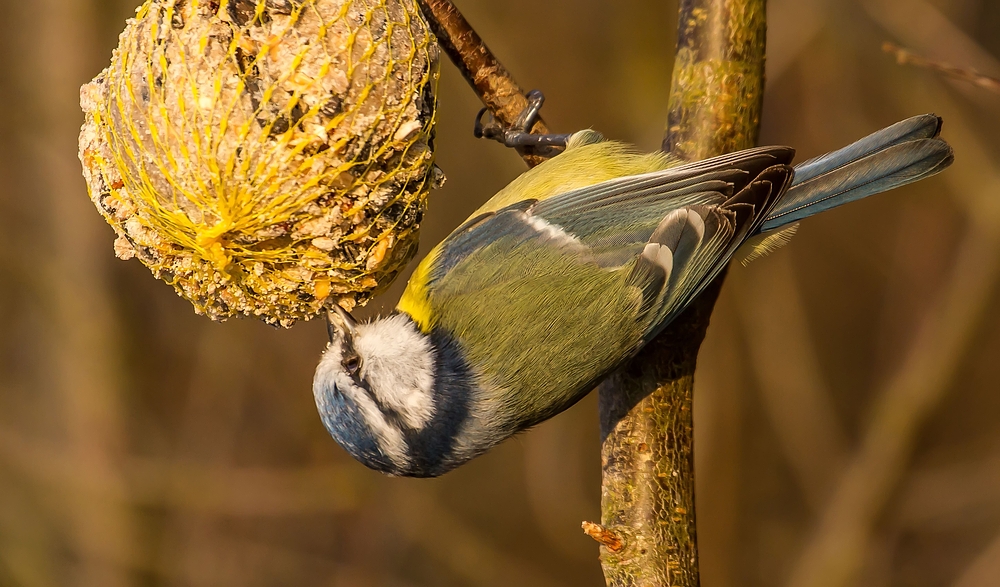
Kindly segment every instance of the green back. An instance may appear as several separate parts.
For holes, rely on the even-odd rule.
[[[559,412],[588,392],[600,378],[636,352],[664,324],[674,317],[724,265],[792,174],[782,160],[792,155],[781,148],[754,149],[715,160],[679,166],[663,155],[638,155],[613,142],[578,145],[519,177],[435,248],[414,272],[398,308],[410,315],[425,332],[438,332],[454,340],[477,377],[481,392],[492,396],[475,403],[491,407],[489,428],[514,432]]]

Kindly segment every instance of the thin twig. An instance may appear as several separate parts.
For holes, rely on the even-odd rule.
[[[76,101],[65,97],[76,94],[79,81],[87,78],[92,63],[86,48],[95,46],[96,27],[90,26],[86,3],[46,0],[33,4],[51,18],[25,20],[26,35],[63,57],[51,60],[49,51],[26,53],[23,79],[14,81],[29,89],[38,108],[38,119],[46,121],[36,129],[33,156],[35,191],[46,196],[35,200],[44,220],[38,229],[47,235],[48,261],[38,267],[45,280],[42,298],[49,313],[38,335],[47,347],[47,368],[54,393],[48,408],[52,423],[63,419],[65,450],[78,464],[111,477],[121,476],[118,460],[126,449],[127,431],[124,414],[123,357],[118,336],[123,321],[115,304],[115,289],[105,264],[106,232],[93,219],[84,199],[63,197],[79,192],[79,163],[63,155],[72,151],[77,136],[69,130],[79,111]],[[76,562],[73,575],[75,584],[123,587],[131,583],[127,572],[108,562],[137,553],[138,520],[135,512],[124,504],[82,500],[81,496],[65,495],[61,505],[68,534],[64,542]]]
[[[1000,79],[980,73],[974,69],[960,67],[941,61],[929,59],[888,41],[882,45],[883,51],[894,55],[897,63],[901,65],[911,65],[933,70],[947,77],[967,82],[995,93],[1000,93]]]
[[[450,0],[417,0],[441,46],[497,121],[510,127],[528,104],[525,93],[505,67],[500,63],[466,19]],[[532,167],[547,159],[529,147],[516,149],[528,165]],[[530,130],[534,134],[546,134],[550,131],[540,117]]]

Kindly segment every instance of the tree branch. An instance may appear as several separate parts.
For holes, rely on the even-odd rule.
[[[506,69],[497,59],[453,3],[449,0],[417,0],[440,45],[497,121],[508,127],[512,125],[518,116],[528,105],[524,92]],[[517,151],[531,168],[547,158],[531,147],[518,147]],[[530,131],[534,134],[548,134],[549,130],[540,116]]]
[[[970,83],[974,85],[996,93],[1000,93],[1000,79],[983,74],[971,68],[960,67],[941,61],[929,59],[890,42],[885,42],[882,48],[884,52],[892,54],[899,65],[912,65],[918,67],[930,69],[950,78]]]
[[[600,542],[605,575],[610,586],[697,586],[698,580],[694,506],[692,394],[695,363],[722,280],[720,276],[690,308],[632,362],[600,387],[604,477],[602,493],[603,525],[585,524],[586,532]],[[762,102],[766,21],[764,0],[681,0],[678,40],[664,149],[682,159],[696,160],[753,146],[756,142]],[[441,45],[491,112],[502,124],[511,125],[527,104],[524,93],[449,0],[417,0]],[[530,166],[545,159],[530,151],[519,151]],[[531,129],[534,134],[548,132],[541,121]]]
[[[615,552],[603,547],[601,557],[608,586],[694,587],[699,584],[695,523],[692,398],[696,358],[723,280],[721,276],[673,323],[635,359],[600,387],[603,474],[602,500],[603,528],[621,538],[626,546]],[[766,24],[766,0],[681,0],[677,46],[666,133],[662,148],[684,160],[696,160],[753,146],[757,139],[763,95]]]

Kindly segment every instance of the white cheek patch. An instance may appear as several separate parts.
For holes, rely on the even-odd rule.
[[[417,330],[416,326],[404,315],[395,315],[359,327],[354,346],[362,360],[361,375],[382,404],[396,412],[408,428],[420,430],[430,422],[434,414],[434,354],[428,337]]]
[[[327,400],[326,392],[330,387],[334,387],[352,401],[357,407],[364,425],[370,430],[381,452],[399,469],[406,469],[410,462],[407,444],[401,430],[390,423],[366,391],[357,387],[351,377],[343,370],[341,345],[339,341],[332,344],[324,351],[314,377],[313,389],[317,404],[328,410],[332,409]]]

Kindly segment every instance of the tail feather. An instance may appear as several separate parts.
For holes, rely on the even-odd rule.
[[[795,166],[796,173],[792,186],[796,186],[823,174],[833,171],[848,162],[854,161],[879,152],[890,146],[912,140],[936,138],[940,133],[942,122],[941,118],[932,114],[924,114],[907,119],[875,132],[841,149],[810,159]]]
[[[790,188],[772,210],[760,228],[760,232],[769,232],[823,211],[934,175],[947,167],[953,160],[952,148],[944,141],[937,138],[941,125],[941,119],[933,115],[921,115],[892,125],[839,150],[805,162],[795,167],[795,176]]]

